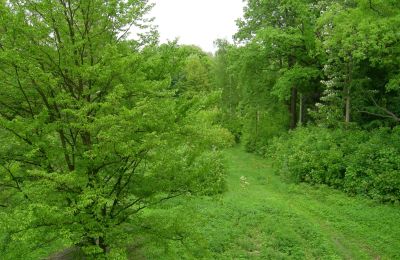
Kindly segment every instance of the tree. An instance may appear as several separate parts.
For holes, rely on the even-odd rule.
[[[398,89],[395,82],[398,74],[399,63],[394,58],[399,53],[397,27],[399,23],[398,3],[390,1],[353,1],[351,5],[341,4],[336,4],[329,6],[324,14],[318,21],[319,51],[324,58],[324,72],[327,78],[325,85],[325,92],[322,98],[322,103],[318,108],[323,121],[327,122],[326,118],[335,118],[331,123],[343,121],[347,124],[354,122],[364,126],[373,124],[388,125],[393,125],[393,121],[399,121],[396,115],[399,111],[396,104],[398,100]],[[386,122],[381,120],[386,118]]]
[[[264,50],[267,54],[266,58],[271,65],[272,73],[279,69],[283,76],[288,71],[294,70],[295,74],[299,72],[298,67],[304,67],[308,70],[312,69],[317,71],[318,63],[314,56],[315,40],[315,36],[313,32],[315,21],[319,11],[314,1],[308,0],[260,1],[249,0],[245,10],[244,19],[238,21],[239,29],[236,35],[237,39],[243,42],[253,41],[263,46]],[[274,93],[279,93],[279,98],[288,102],[290,117],[290,128],[294,129],[297,124],[298,113],[297,106],[299,86],[297,86],[297,82],[293,80],[286,80],[284,81],[279,81],[275,87]],[[304,78],[304,76],[316,74],[303,73],[301,77],[310,81],[316,77]],[[291,84],[285,86],[283,83]]]
[[[225,61],[226,65],[225,80],[219,80],[223,90],[233,90],[238,93],[239,99],[235,108],[239,113],[242,119],[243,128],[242,130],[247,149],[253,151],[265,147],[272,137],[282,134],[288,129],[293,129],[299,124],[304,124],[313,119],[307,113],[309,108],[313,108],[320,95],[321,89],[320,81],[322,76],[320,58],[316,50],[316,35],[314,31],[317,18],[324,5],[317,1],[308,0],[258,1],[248,0],[244,12],[244,18],[237,21],[239,29],[234,38],[242,45],[235,48],[227,48],[220,42],[220,50],[216,57],[221,60],[225,57],[235,57]],[[226,91],[223,100],[233,95]],[[231,79],[235,79],[231,82],[227,80],[227,75],[232,75]],[[231,86],[233,81],[235,86]]]
[[[242,99],[241,90],[238,85],[239,76],[240,74],[237,66],[240,62],[240,49],[225,40],[218,40],[214,43],[217,45],[218,49],[215,56],[215,61],[213,69],[214,81],[216,88],[221,90],[221,95],[220,106],[221,112],[221,122],[223,126],[227,128],[230,132],[234,134],[236,142],[239,142],[242,135],[242,124],[241,115],[239,107],[239,103]]]
[[[27,250],[32,252],[43,246],[36,243],[44,237],[53,250],[65,246],[77,246],[90,256],[100,258],[108,254],[121,258],[129,236],[126,231],[129,226],[141,227],[138,216],[144,209],[178,196],[219,193],[224,189],[223,168],[218,156],[218,148],[230,143],[230,135],[214,123],[212,113],[198,108],[181,116],[180,111],[183,102],[172,87],[171,72],[160,69],[159,53],[164,51],[155,46],[153,33],[143,35],[137,40],[127,40],[131,27],[149,29],[149,21],[143,18],[151,7],[147,0],[107,1],[49,0],[40,1],[12,0],[0,3],[0,73],[2,80],[0,84],[0,198],[2,207],[0,235],[2,256],[14,250],[14,258],[21,258]],[[156,77],[154,71],[163,72]],[[15,250],[19,243],[20,250]]]
[[[241,47],[231,46],[220,43],[219,49],[216,56],[216,65],[215,69],[217,86],[221,89],[222,93],[221,103],[222,117],[222,123],[235,134],[237,141],[241,140],[248,151],[253,151],[258,150],[266,145],[269,139],[284,132],[288,124],[286,107],[276,96],[272,94],[271,90],[275,83],[278,73],[273,70],[273,62],[267,58],[268,53],[263,46],[254,41]]]

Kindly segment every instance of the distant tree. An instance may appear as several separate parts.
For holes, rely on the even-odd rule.
[[[216,88],[221,90],[220,108],[222,113],[221,116],[221,121],[223,125],[233,133],[237,142],[239,142],[242,134],[242,121],[239,106],[242,96],[241,89],[239,88],[238,81],[240,77],[236,65],[239,64],[240,54],[237,47],[225,40],[218,40],[214,43],[219,47],[214,59],[214,65],[213,69],[214,81]]]

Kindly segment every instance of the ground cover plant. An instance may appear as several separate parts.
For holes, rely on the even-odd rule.
[[[216,39],[216,53],[207,53],[198,47],[179,44],[178,40],[160,43],[157,29],[147,15],[153,5],[149,0],[0,0],[0,259],[7,259],[230,259],[399,259],[400,143],[400,0],[246,0],[243,16],[238,19],[234,42]]]
[[[349,197],[343,192],[332,189],[325,185],[296,184],[288,182],[280,177],[277,170],[272,166],[272,162],[261,157],[246,153],[239,147],[224,152],[227,163],[227,177],[228,191],[223,195],[214,199],[206,198],[196,198],[186,202],[170,203],[169,207],[176,220],[168,224],[170,228],[181,223],[186,226],[186,231],[181,230],[183,236],[168,240],[164,243],[151,243],[155,237],[147,237],[148,241],[142,241],[143,247],[132,252],[132,260],[138,255],[145,259],[311,259],[399,259],[400,235],[400,228],[397,224],[400,214],[400,208],[395,205],[386,205],[361,197]]]

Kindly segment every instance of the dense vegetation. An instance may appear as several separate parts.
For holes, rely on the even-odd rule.
[[[41,259],[50,255],[56,258],[64,254],[91,259],[121,259],[142,257],[151,259],[236,258],[284,259],[289,258],[354,258],[395,259],[399,257],[396,224],[399,214],[400,190],[400,36],[400,2],[396,0],[247,0],[243,18],[237,21],[239,29],[235,36],[235,45],[223,40],[216,40],[218,50],[214,56],[194,46],[179,45],[176,41],[159,45],[157,32],[146,15],[152,6],[147,0],[82,1],[72,0],[0,0],[0,259]],[[236,149],[223,151],[236,141],[247,150],[266,157],[255,157]],[[367,198],[350,198],[332,188],[341,190],[350,195],[360,195]]]
[[[292,259],[396,259],[400,257],[399,246],[400,227],[397,223],[400,216],[399,206],[379,204],[365,198],[353,198],[325,186],[314,187],[307,184],[296,185],[292,183],[282,182],[281,178],[273,172],[270,161],[243,151],[240,146],[225,152],[228,174],[227,180],[228,190],[224,195],[215,199],[203,198],[194,198],[189,201],[170,204],[171,216],[180,216],[177,221],[184,222],[188,229],[183,240],[170,240],[165,244],[155,243],[153,237],[147,237],[142,240],[143,248],[131,251],[132,260],[139,256],[145,259]],[[187,221],[187,216],[194,221]]]
[[[155,219],[150,221],[140,212],[175,197],[218,194],[224,190],[224,168],[220,159],[219,150],[232,142],[231,134],[216,123],[217,117],[216,109],[218,94],[211,84],[211,58],[196,47],[178,46],[174,42],[160,46],[156,44],[156,34],[143,17],[151,6],[145,1],[63,1],[0,1],[0,178],[0,253],[2,259],[39,259],[43,249],[54,250],[65,247],[77,247],[86,255],[99,259],[107,254],[109,258],[123,257],[132,237],[127,230],[152,230],[159,222]],[[146,31],[135,40],[128,40],[128,34],[133,25]]]
[[[301,182],[308,182],[314,184],[326,184],[332,187],[343,190],[352,195],[361,194],[379,201],[398,203],[400,198],[400,137],[399,128],[392,129],[382,128],[371,131],[353,130],[349,136],[349,130],[338,130],[311,127],[299,129],[289,135],[285,135],[274,141],[269,150],[275,164],[282,174],[294,181]]]
[[[400,1],[370,0],[330,1],[296,0],[274,1],[256,1],[248,0],[244,18],[238,21],[239,30],[235,36],[240,45],[233,45],[220,40],[216,59],[218,84],[223,90],[222,108],[223,114],[222,123],[243,142],[247,150],[259,153],[274,158],[276,167],[291,180],[329,185],[352,194],[362,194],[381,201],[400,202],[399,144],[400,100],[400,35],[397,30],[400,23]]]

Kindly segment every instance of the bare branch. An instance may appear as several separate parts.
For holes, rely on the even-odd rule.
[[[400,117],[399,117],[395,114],[384,107],[380,106],[372,96],[371,99],[376,107],[378,108],[386,114],[388,115],[395,120],[395,121],[400,122]]]
[[[357,112],[366,114],[379,117],[385,118],[389,118],[394,119],[392,116],[388,115],[381,114],[375,113],[368,111],[362,110],[358,110]]]

